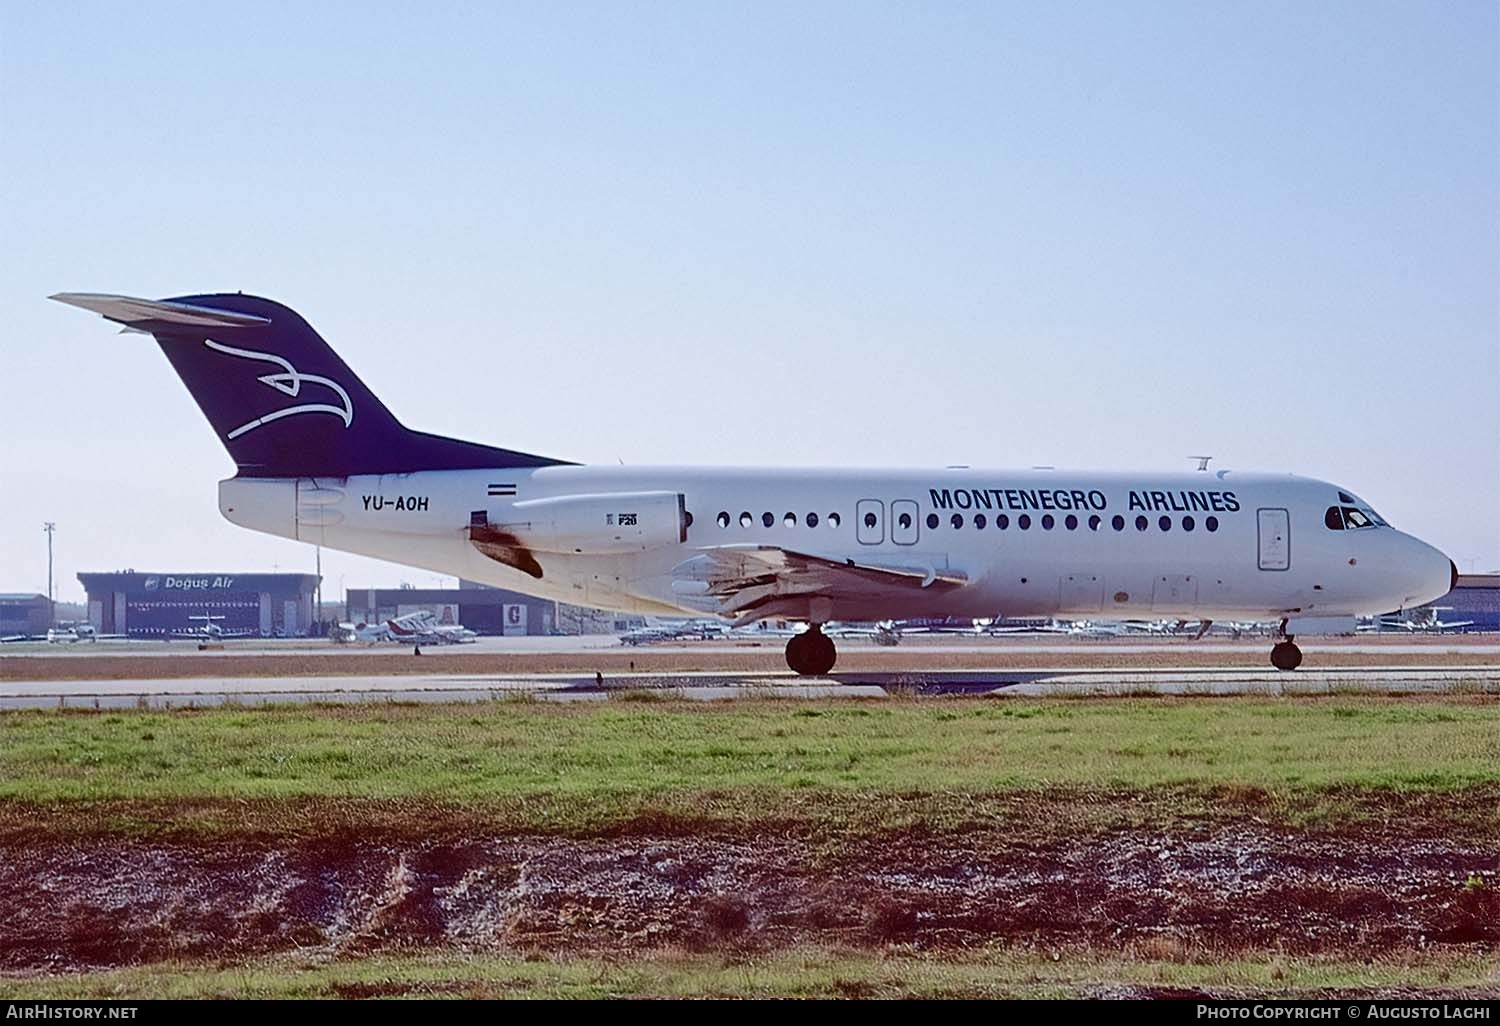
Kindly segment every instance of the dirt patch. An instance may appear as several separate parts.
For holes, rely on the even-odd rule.
[[[1033,845],[1016,840],[884,836],[847,840],[834,853],[796,836],[619,836],[607,838],[483,835],[426,840],[347,834],[301,840],[176,842],[107,836],[12,842],[0,852],[0,970],[61,971],[181,958],[225,960],[292,950],[357,953],[396,948],[570,952],[638,951],[644,948],[767,951],[799,945],[965,947],[995,942],[1223,953],[1264,949],[1359,956],[1433,945],[1500,945],[1500,852],[1496,846],[1417,836],[1321,837],[1242,823],[1192,835],[1131,831]]]

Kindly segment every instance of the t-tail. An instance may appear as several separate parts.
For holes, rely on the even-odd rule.
[[[241,477],[304,477],[399,473],[427,470],[540,467],[561,461],[411,430],[403,426],[300,315],[286,306],[264,298],[236,293],[186,296],[157,301],[103,294],[59,293],[51,299],[90,310],[133,331],[152,334],[237,465]]]

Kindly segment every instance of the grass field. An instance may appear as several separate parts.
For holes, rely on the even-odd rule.
[[[283,958],[228,968],[174,963],[29,981],[0,979],[2,998],[363,998],[367,997],[476,998],[743,997],[784,998],[1041,998],[1265,994],[1308,997],[1355,993],[1415,995],[1424,992],[1491,994],[1500,983],[1500,970],[1492,958],[1470,955],[1437,957],[1415,962],[1391,960],[1358,963],[1280,956],[1258,959],[1127,957],[1076,951],[1044,952],[1002,949],[941,957],[916,952],[790,951],[767,957],[726,957],[696,953],[650,953],[638,958],[552,958],[413,953],[348,961]]]
[[[710,704],[645,700],[566,705],[521,701],[445,706],[381,705],[97,713],[16,712],[0,715],[0,800],[27,805],[84,802],[168,803],[238,799],[419,799],[477,808],[492,805],[525,826],[589,832],[650,807],[688,809],[706,818],[847,816],[847,796],[955,796],[1045,788],[1106,791],[1247,789],[1311,799],[1369,791],[1446,792],[1500,783],[1500,703],[1485,699],[1428,701],[1352,698],[1059,700],[749,701]],[[1476,817],[1500,815],[1494,808],[1477,808]]]
[[[692,703],[626,693],[608,702],[233,708],[173,711],[0,713],[0,888],[16,907],[0,911],[0,931],[32,938],[0,943],[0,994],[890,994],[1041,994],[1115,987],[1294,991],[1405,986],[1495,992],[1500,836],[1500,702],[1484,697],[780,700]],[[148,865],[152,891],[115,897],[105,917],[92,891]],[[82,976],[30,967],[28,950],[63,935],[50,965],[75,964]],[[266,873],[334,882],[266,896]],[[499,903],[481,915],[451,896],[482,893]],[[93,940],[105,921],[127,939],[104,951]],[[272,909],[259,919],[226,920],[224,906]],[[80,891],[35,898],[60,878]],[[1420,938],[1451,935],[1458,946],[1430,948]],[[965,884],[973,865],[990,874]]]
[[[0,715],[0,799],[354,796],[385,798],[422,795],[464,799],[547,792],[582,794],[786,788],[922,791],[991,790],[1047,785],[1142,787],[1188,783],[1283,787],[1361,787],[1445,789],[1500,780],[1500,702],[1422,701],[1348,697],[1287,699],[959,700],[692,703],[648,700],[568,705],[521,701],[442,706],[380,705],[96,713],[17,712]]]

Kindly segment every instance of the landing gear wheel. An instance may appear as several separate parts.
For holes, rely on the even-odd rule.
[[[1271,654],[1271,663],[1278,669],[1285,671],[1295,670],[1300,664],[1302,660],[1302,654],[1299,647],[1291,641],[1287,640],[1274,645]]]
[[[837,656],[834,642],[822,633],[821,629],[815,626],[803,633],[795,635],[788,641],[785,654],[788,667],[801,676],[818,676],[827,674],[835,664]]]

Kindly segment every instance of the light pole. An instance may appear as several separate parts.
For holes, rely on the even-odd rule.
[[[53,536],[55,529],[55,522],[44,522],[44,531],[47,536],[48,558],[48,591],[49,613],[49,628],[54,627],[56,623],[54,593],[53,550]]]

